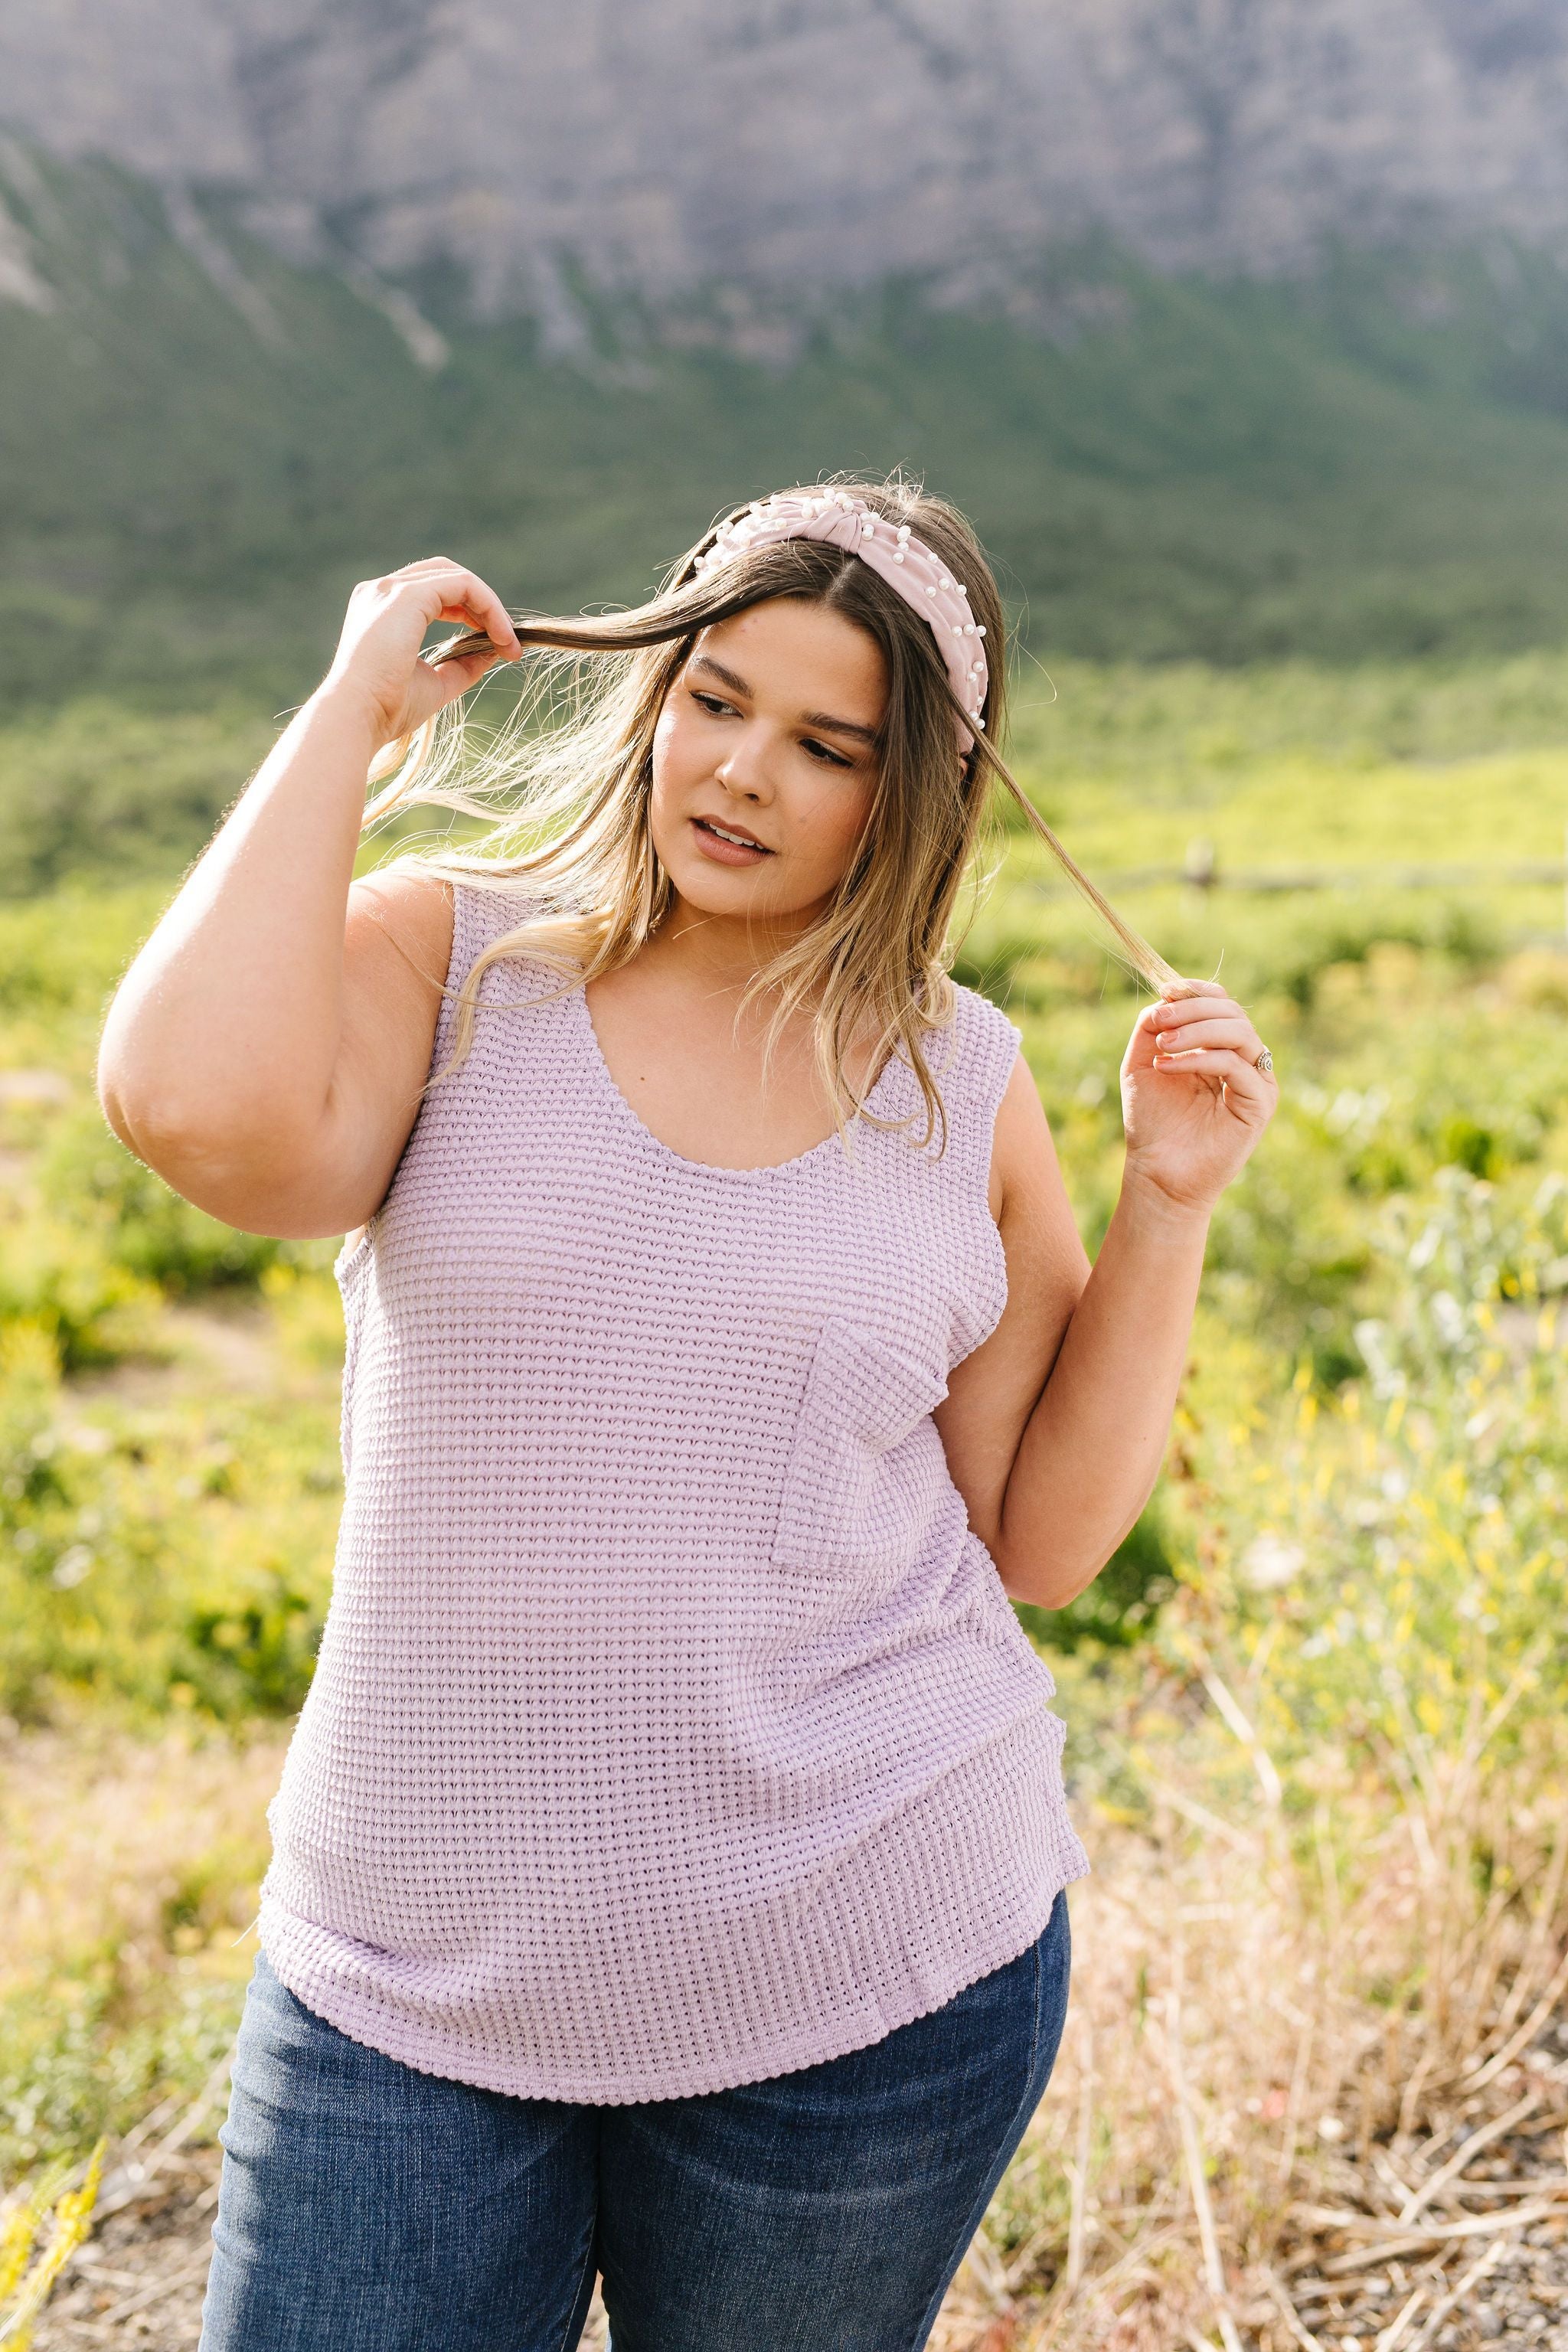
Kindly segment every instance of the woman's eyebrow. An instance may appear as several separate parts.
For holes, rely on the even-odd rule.
[[[876,729],[821,712],[805,712],[801,715],[800,724],[822,730],[837,732],[874,744],[878,739]],[[711,675],[737,694],[751,699],[752,689],[742,677],[705,653],[693,657],[689,667]]]
[[[742,677],[706,654],[695,656],[689,666],[693,669],[701,670],[712,675],[735,692],[749,698],[752,690]]]
[[[877,730],[857,722],[853,722],[821,712],[802,713],[801,724],[822,730],[840,732],[873,744],[878,740]]]

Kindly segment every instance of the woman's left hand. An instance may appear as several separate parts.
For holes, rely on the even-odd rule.
[[[1184,981],[1144,1010],[1135,1025],[1121,1071],[1129,1178],[1153,1186],[1180,1206],[1208,1211],[1250,1156],[1278,1107],[1279,1088],[1271,1071],[1257,1066],[1265,1046],[1245,1011],[1214,982]]]

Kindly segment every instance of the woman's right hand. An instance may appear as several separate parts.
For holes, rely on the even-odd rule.
[[[507,611],[493,590],[474,573],[447,558],[428,558],[405,566],[381,578],[358,583],[353,591],[336,654],[322,690],[353,693],[363,699],[380,747],[409,735],[474,685],[495,662],[518,659],[523,651]],[[418,658],[425,635],[433,624],[455,622],[487,634],[495,650],[455,657],[437,667]]]

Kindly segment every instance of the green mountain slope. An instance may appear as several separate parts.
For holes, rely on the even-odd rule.
[[[538,606],[632,598],[725,502],[791,477],[901,464],[967,506],[995,552],[1036,649],[1102,657],[1199,656],[1228,663],[1292,652],[1328,661],[1521,647],[1568,639],[1568,284],[1555,268],[1515,255],[1334,259],[1298,286],[1158,280],[1105,248],[1019,262],[1005,315],[939,310],[918,286],[887,287],[842,313],[771,324],[788,358],[766,366],[723,348],[715,302],[658,324],[584,301],[592,349],[572,363],[543,358],[531,325],[475,326],[440,283],[413,289],[450,345],[445,367],[422,369],[373,298],[229,237],[231,289],[169,228],[158,194],[109,170],[46,168],[11,199],[54,307],[0,310],[0,690],[16,701],[93,688],[163,705],[237,693],[290,700],[308,686],[353,577],[442,549],[481,565],[509,596]]]

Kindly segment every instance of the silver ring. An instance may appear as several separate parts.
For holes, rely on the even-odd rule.
[[[1268,1075],[1273,1071],[1273,1058],[1269,1050],[1266,1046],[1255,1060],[1255,1066],[1262,1074]]]

